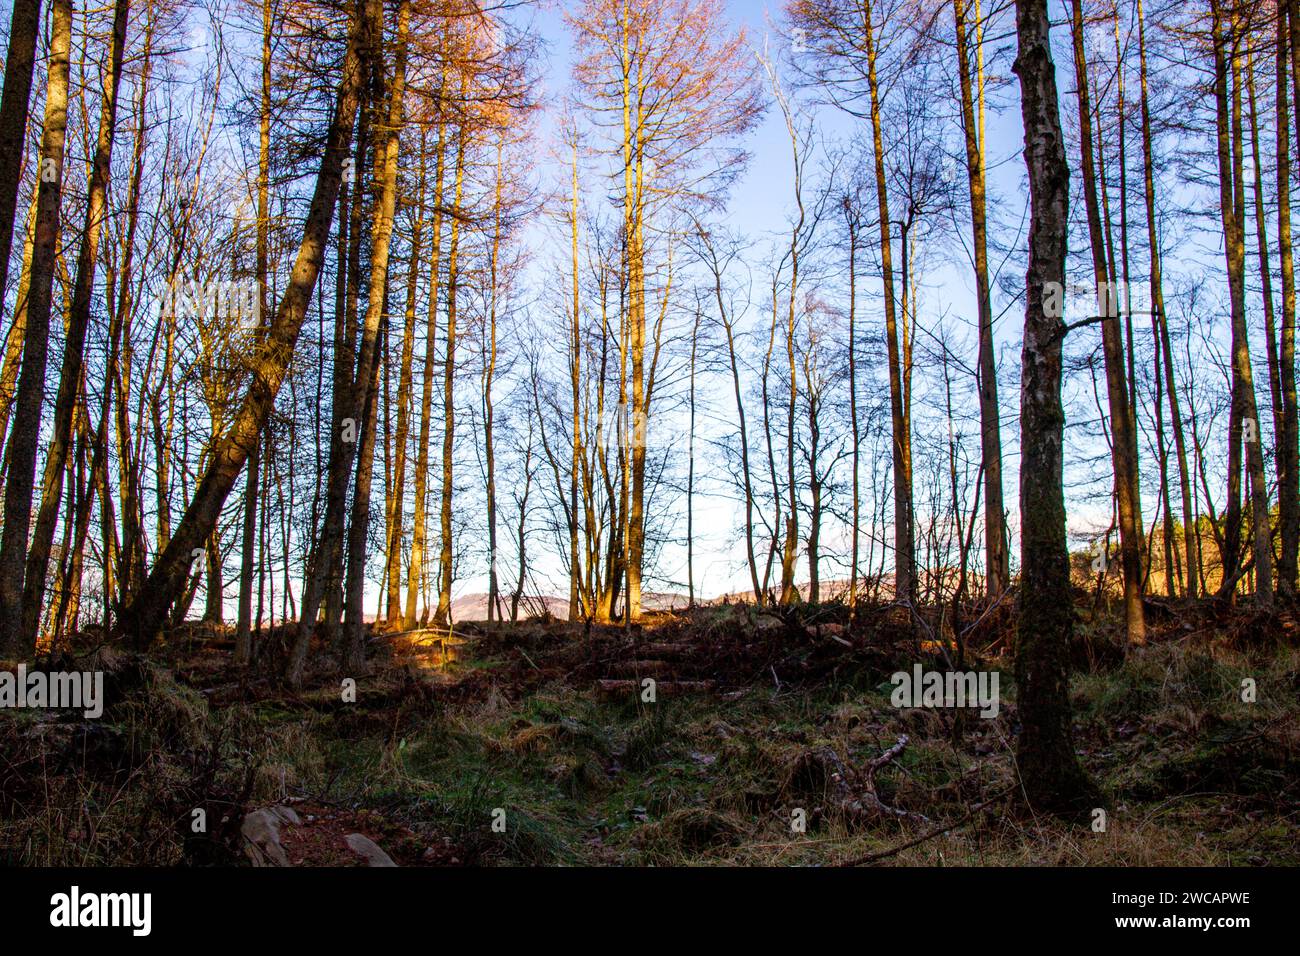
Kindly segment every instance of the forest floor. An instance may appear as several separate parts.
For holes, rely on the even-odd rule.
[[[899,607],[865,607],[852,624],[841,605],[805,606],[779,617],[734,604],[653,617],[634,629],[545,621],[460,625],[453,634],[371,634],[369,674],[356,676],[355,702],[345,700],[344,678],[321,652],[305,689],[294,694],[272,678],[282,661],[284,633],[271,635],[253,669],[233,668],[229,630],[189,624],[145,656],[92,646],[42,663],[50,670],[103,669],[107,707],[98,721],[65,712],[0,709],[0,863],[46,865],[247,864],[252,852],[240,830],[259,807],[284,816],[278,838],[289,865],[366,865],[345,839],[362,833],[399,865],[800,865],[874,861],[884,865],[1300,865],[1300,627],[1292,610],[1269,613],[1172,603],[1152,604],[1153,640],[1125,655],[1115,617],[1081,602],[1072,691],[1079,758],[1108,795],[1105,830],[1034,815],[1015,800],[1016,690],[1006,646],[1014,625],[1010,609],[996,608],[968,631],[967,668],[1000,672],[999,715],[892,707],[890,675],[915,664],[947,670],[937,645],[924,641]],[[645,677],[656,680],[656,702],[642,701]],[[1255,680],[1257,700],[1241,700],[1246,678]]]

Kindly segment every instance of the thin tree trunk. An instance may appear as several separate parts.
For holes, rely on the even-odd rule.
[[[457,159],[454,193],[454,211],[448,256],[447,321],[443,385],[444,389],[440,527],[441,537],[439,588],[436,621],[440,624],[450,623],[451,590],[453,578],[453,529],[452,524],[455,420],[454,393],[456,352],[458,287],[459,283],[458,262],[460,234],[460,215],[468,141],[468,130],[463,124],[458,132]]]
[[[1156,221],[1156,202],[1154,180],[1155,159],[1153,151],[1151,118],[1148,87],[1149,82],[1145,37],[1145,23],[1142,0],[1138,0],[1137,10],[1139,35],[1140,99],[1142,131],[1144,187],[1150,266],[1152,320],[1157,329],[1155,347],[1163,356],[1164,393],[1167,397],[1177,459],[1183,518],[1185,589],[1186,597],[1197,597],[1201,562],[1199,537],[1193,505],[1193,492],[1189,469],[1186,442],[1162,287],[1162,258]]]
[[[270,153],[272,20],[271,0],[263,0],[262,13],[261,86],[259,128],[259,157],[257,191],[257,259],[256,264],[259,300],[259,328],[268,312],[269,202],[269,157]],[[257,526],[260,444],[250,454],[246,477],[238,611],[235,642],[235,664],[242,665],[249,663],[252,656],[252,584],[258,541]]]
[[[184,589],[193,552],[212,534],[223,504],[265,426],[286,373],[321,267],[361,92],[361,79],[359,11],[353,11],[335,106],[325,141],[325,147],[298,254],[276,314],[251,361],[252,381],[241,407],[216,444],[183,517],[140,591],[122,615],[118,629],[142,644],[152,640],[162,626],[167,611]]]
[[[409,572],[403,626],[408,629],[416,627],[417,605],[424,573],[427,527],[428,470],[435,352],[441,252],[442,198],[443,194],[446,144],[446,127],[444,122],[439,128],[435,162],[433,208],[427,325],[423,364],[421,412],[414,478],[414,510]]]
[[[494,443],[494,404],[492,395],[497,361],[497,329],[499,266],[500,247],[502,242],[503,156],[506,135],[503,131],[498,139],[494,205],[494,224],[492,236],[489,270],[489,303],[487,321],[487,355],[482,384],[484,431],[483,437],[486,473],[486,504],[488,531],[489,572],[488,589],[488,620],[501,619],[500,597],[497,567],[497,504],[495,448]],[[571,512],[569,524],[572,528],[576,523]]]
[[[82,383],[85,346],[102,226],[105,218],[107,193],[129,9],[129,0],[116,0],[109,57],[104,76],[99,127],[87,194],[87,207],[70,307],[51,438],[46,457],[41,502],[26,563],[21,638],[23,646],[34,649],[44,600],[50,553],[62,503],[63,485],[76,416],[76,399]]]
[[[402,125],[411,0],[401,0],[398,12],[394,77],[389,90],[388,113],[381,140],[377,141],[376,164],[379,175],[379,196],[372,230],[369,291],[358,368],[364,386],[360,391],[360,448],[347,542],[347,567],[344,632],[344,668],[356,674],[364,667],[364,598],[367,562],[366,557],[377,423],[377,378],[381,360],[379,342],[387,315],[389,258],[396,204],[398,158]],[[383,12],[381,0],[367,0],[372,7],[372,37],[377,58],[376,69],[382,70]]]
[[[12,430],[8,444],[8,468],[5,488],[4,521],[0,547],[0,639],[6,652],[19,657],[31,653],[24,626],[24,580],[46,372],[55,252],[58,237],[66,133],[72,13],[71,0],[53,0],[50,50],[43,131],[39,158],[37,211],[21,373],[15,398]]]
[[[410,429],[416,310],[425,211],[426,161],[427,157],[426,134],[422,131],[418,182],[407,279],[403,337],[399,371],[397,423],[395,438],[393,476],[388,495],[388,516],[387,571],[388,585],[386,619],[392,623],[403,619],[401,576],[401,566],[407,462],[407,449]]]
[[[41,21],[39,0],[13,0],[5,63],[3,94],[0,98],[0,168],[6,171],[0,190],[0,318],[4,313],[4,297],[12,248],[18,191],[22,178],[19,173],[23,159],[29,112],[29,103],[34,71],[36,44]]]
[[[1300,414],[1298,410],[1295,367],[1296,298],[1290,198],[1291,161],[1287,77],[1288,28],[1293,61],[1300,65],[1300,27],[1296,4],[1293,0],[1290,5],[1278,4],[1276,71],[1277,75],[1277,121],[1276,126],[1279,251],[1281,263],[1282,309],[1279,350],[1281,384],[1282,422],[1277,452],[1280,546],[1280,556],[1277,570],[1278,588],[1284,594],[1293,597],[1297,591],[1297,565],[1300,558]],[[1295,75],[1295,92],[1300,95],[1300,75]],[[1296,153],[1300,155],[1299,139]]]
[[[1142,556],[1144,537],[1137,467],[1136,429],[1126,379],[1123,333],[1118,318],[1112,268],[1108,266],[1105,240],[1097,192],[1099,182],[1093,159],[1093,130],[1081,0],[1072,0],[1072,30],[1075,76],[1078,93],[1082,176],[1098,308],[1098,317],[1101,324],[1108,402],[1113,437],[1111,447],[1119,515],[1127,639],[1131,645],[1145,644],[1145,620],[1142,591],[1144,578]]]
[[[965,0],[954,0],[960,91],[969,188],[979,330],[979,390],[982,457],[984,472],[986,595],[993,601],[1005,591],[1009,583],[1009,562],[1002,481],[1002,460],[997,372],[993,333],[993,318],[987,252],[986,180],[984,146],[985,88],[982,39],[983,31],[979,0],[975,0],[974,22],[976,63],[973,83]]]
[[[1219,0],[1211,0],[1221,216],[1225,234],[1225,252],[1231,302],[1233,397],[1230,424],[1230,467],[1225,564],[1221,593],[1230,593],[1238,577],[1236,548],[1240,540],[1241,512],[1240,489],[1240,447],[1244,446],[1251,501],[1256,602],[1264,606],[1272,601],[1272,552],[1260,430],[1254,390],[1245,307],[1244,268],[1244,198],[1239,36],[1229,16],[1230,37],[1224,36],[1224,16]],[[1229,117],[1229,84],[1231,80],[1231,113]],[[1229,42],[1232,51],[1224,51]]]
[[[856,335],[857,297],[856,265],[858,245],[858,230],[857,209],[847,196],[844,205],[849,242],[849,259],[848,351],[851,460],[851,477],[852,499],[850,576],[848,596],[851,619],[857,618],[860,541],[860,431],[857,392]]]
[[[877,47],[871,0],[863,0],[863,35],[868,68],[868,84],[880,237],[881,266],[891,402],[892,452],[894,483],[895,599],[909,601],[915,598],[915,558],[913,536],[912,493],[909,462],[910,442],[905,412],[895,296],[890,219],[882,126],[882,107],[877,72]]]

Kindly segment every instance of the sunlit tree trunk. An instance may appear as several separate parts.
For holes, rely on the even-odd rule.
[[[106,213],[106,203],[129,8],[128,0],[116,0],[108,60],[103,75],[99,127],[87,192],[87,206],[70,306],[67,317],[64,350],[54,413],[53,430],[46,457],[41,499],[25,569],[21,642],[25,648],[35,647],[44,599],[51,546],[62,506],[63,484],[75,424],[77,396],[82,384],[85,346],[102,228]]]
[[[212,533],[224,502],[262,432],[284,378],[321,268],[361,92],[359,12],[353,11],[338,90],[315,187],[296,260],[275,315],[250,362],[252,378],[248,393],[234,418],[218,440],[181,521],[136,597],[123,613],[118,629],[141,643],[151,641],[161,629],[167,611],[185,587],[192,555]]]
[[[455,385],[459,276],[458,265],[461,225],[460,218],[469,141],[468,128],[462,124],[458,134],[452,225],[448,258],[446,339],[443,378],[443,430],[441,484],[439,583],[436,622],[444,625],[450,622],[451,591],[453,579],[453,493],[454,487]]]
[[[403,120],[403,106],[411,0],[402,0],[398,9],[394,76],[388,89],[388,111],[382,134],[376,144],[376,169],[379,191],[371,238],[370,278],[367,308],[358,363],[359,381],[365,383],[360,391],[359,454],[347,541],[344,641],[344,667],[354,674],[364,666],[366,551],[369,527],[375,439],[378,430],[377,409],[377,380],[381,359],[378,341],[386,322],[388,295],[388,270],[396,202],[398,157]],[[383,50],[383,10],[381,0],[367,0],[373,5],[372,36],[377,54]]]
[[[419,169],[406,285],[402,347],[399,362],[399,381],[397,397],[397,424],[395,429],[392,480],[387,491],[387,604],[385,618],[391,622],[403,620],[401,573],[402,544],[404,533],[406,479],[413,385],[413,367],[416,324],[416,301],[422,252],[426,184],[427,134],[422,130]]]
[[[413,526],[404,620],[404,628],[414,628],[417,620],[417,607],[424,575],[427,527],[428,473],[438,303],[440,294],[442,204],[446,148],[446,124],[440,122],[435,158],[433,203],[427,325],[423,362],[422,395],[414,479]]]
[[[1117,296],[1113,277],[1114,269],[1109,266],[1098,195],[1099,180],[1093,159],[1093,126],[1087,65],[1084,47],[1084,26],[1081,0],[1072,0],[1072,33],[1080,128],[1081,168],[1099,320],[1101,325],[1108,403],[1112,435],[1112,460],[1115,476],[1114,487],[1118,505],[1124,584],[1124,600],[1127,637],[1129,644],[1145,644],[1146,630],[1143,603],[1143,575],[1142,545],[1145,539],[1138,481],[1136,431],[1127,383],[1123,338],[1116,305],[1124,298]]]
[[[3,83],[3,94],[0,98],[0,168],[6,171],[0,186],[0,317],[4,316],[4,299],[12,247],[21,168],[29,115],[29,102],[33,78],[37,37],[40,27],[40,0],[13,0]],[[0,438],[6,430],[0,426]]]
[[[23,344],[23,361],[14,402],[11,434],[7,444],[8,466],[6,475],[3,531],[0,537],[0,638],[5,652],[21,657],[31,653],[24,629],[24,581],[46,371],[56,244],[58,240],[67,117],[72,10],[70,0],[52,0],[51,36],[43,131],[39,153],[37,210]]]
[[[1295,363],[1296,298],[1290,198],[1291,163],[1287,71],[1288,38],[1293,46],[1290,51],[1296,66],[1300,65],[1300,28],[1297,21],[1296,2],[1278,4],[1276,71],[1276,142],[1279,251],[1281,263],[1281,322],[1279,352],[1282,410],[1277,453],[1280,547],[1277,575],[1279,591],[1294,597],[1297,589],[1297,563],[1300,558],[1300,413],[1297,406]],[[1300,95],[1300,75],[1293,74],[1295,92]],[[1300,155],[1300,143],[1298,139],[1296,155]]]

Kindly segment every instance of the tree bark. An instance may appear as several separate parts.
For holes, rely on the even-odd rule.
[[[21,372],[15,397],[12,430],[8,445],[8,467],[5,491],[3,534],[0,538],[0,638],[6,652],[19,657],[30,653],[24,627],[24,580],[46,372],[52,292],[58,236],[66,135],[72,14],[71,0],[53,0],[50,49],[43,132],[38,166],[37,207]]]
[[[12,248],[18,191],[21,179],[19,172],[24,151],[29,113],[29,103],[34,71],[36,43],[40,25],[40,0],[13,0],[5,63],[3,94],[0,98],[0,168],[7,171],[0,189],[0,318],[4,313],[4,297]]]
[[[1063,491],[1063,445],[1064,415],[1061,402],[1061,355],[1064,326],[1059,314],[1050,314],[1043,299],[1050,286],[1063,293],[1067,245],[1069,176],[1060,121],[1046,0],[1016,0],[1018,51],[1012,70],[1020,80],[1025,153],[1031,200],[1021,395],[1021,586],[1015,660],[1021,732],[1016,756],[1024,793],[1031,805],[1052,812],[1077,816],[1098,805],[1099,796],[1080,766],[1073,746],[1067,657],[1073,622]]]
[[[364,597],[367,563],[366,556],[377,422],[377,378],[380,365],[379,337],[386,318],[388,298],[388,269],[396,204],[398,158],[402,125],[411,0],[401,0],[398,12],[394,76],[388,94],[388,112],[382,138],[377,143],[376,163],[379,182],[379,196],[372,230],[369,291],[358,368],[360,388],[359,456],[347,543],[347,568],[344,633],[344,667],[355,674],[364,666]],[[382,71],[383,11],[381,0],[368,0],[372,21],[371,36],[377,58],[376,69]]]
[[[361,92],[359,9],[353,11],[335,106],[325,141],[325,148],[297,257],[276,313],[252,360],[252,381],[247,394],[233,421],[219,437],[185,514],[135,599],[124,611],[117,629],[142,645],[152,640],[163,626],[167,610],[183,591],[194,552],[213,532],[223,504],[265,426],[288,367],[322,263]]]
[[[63,357],[54,413],[53,431],[46,457],[41,502],[26,563],[21,640],[25,648],[34,648],[38,634],[51,548],[62,505],[63,485],[75,421],[76,399],[82,384],[85,346],[107,194],[129,8],[129,0],[116,0],[111,36],[109,58],[103,78],[100,122],[87,192],[87,208],[67,324]]]
[[[1144,539],[1139,483],[1136,429],[1126,376],[1123,335],[1118,316],[1120,299],[1115,290],[1114,269],[1109,265],[1098,197],[1098,182],[1093,153],[1093,130],[1081,0],[1072,0],[1072,34],[1080,129],[1081,168],[1099,320],[1101,325],[1108,403],[1112,434],[1112,461],[1115,475],[1114,488],[1118,506],[1124,585],[1124,604],[1128,643],[1138,645],[1145,643],[1142,546]]]

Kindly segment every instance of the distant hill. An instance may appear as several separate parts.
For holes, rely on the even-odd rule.
[[[556,618],[563,620],[569,618],[569,598],[552,595],[540,596],[526,596],[520,602],[519,613],[521,618],[540,614],[543,608]],[[470,593],[453,600],[451,608],[453,621],[487,621],[488,596],[484,593]],[[642,594],[642,605],[645,610],[658,611],[671,610],[688,607],[688,595],[672,592],[648,592]],[[510,607],[509,595],[502,595],[501,604],[504,613],[508,618]]]
[[[569,615],[569,598],[555,595],[525,597],[520,603],[519,612],[520,618],[539,615],[544,609],[557,619],[566,620]],[[454,599],[451,606],[452,620],[457,621],[487,621],[488,599],[486,593],[469,593]],[[665,611],[686,608],[689,602],[686,594],[678,592],[645,592],[642,597],[642,608],[649,611]],[[745,590],[697,600],[697,604],[706,605],[728,603],[754,603],[753,590]],[[822,581],[820,587],[822,600],[831,600],[844,596],[848,584],[847,580]],[[892,583],[890,575],[880,582],[880,595],[887,598]],[[508,619],[510,607],[509,595],[503,594],[500,601],[504,614]],[[808,598],[808,585],[803,583],[797,586],[804,599]],[[869,594],[872,588],[864,582],[860,586]]]

